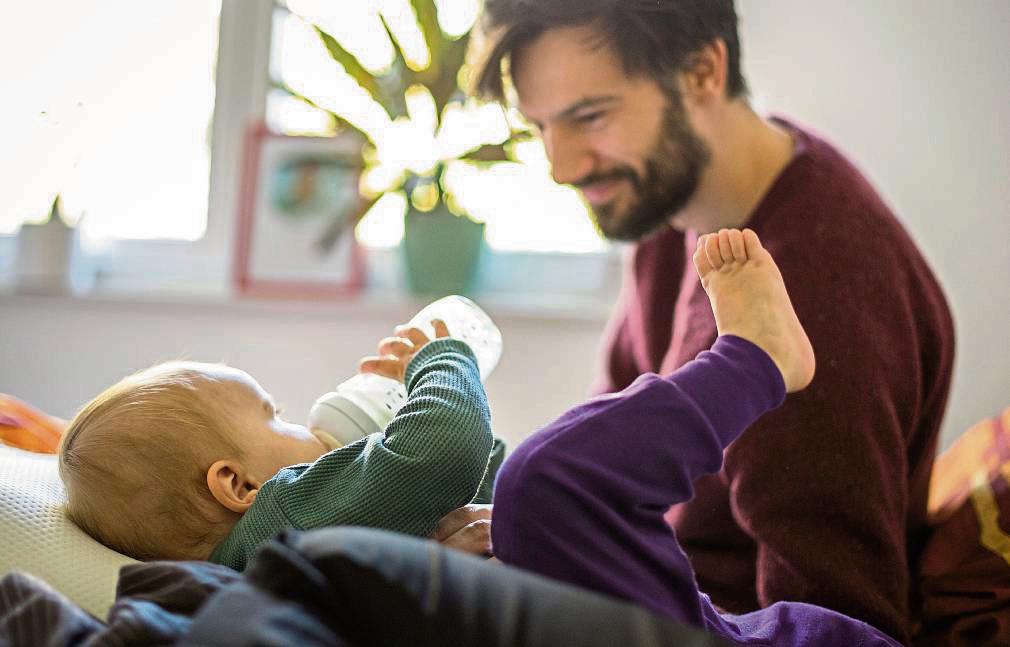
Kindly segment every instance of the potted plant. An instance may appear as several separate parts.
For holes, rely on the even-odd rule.
[[[402,192],[406,197],[403,250],[408,275],[407,284],[413,292],[429,295],[468,292],[472,290],[484,242],[484,224],[469,217],[446,188],[444,179],[447,165],[456,160],[485,164],[508,160],[506,146],[526,134],[506,130],[497,141],[479,144],[466,150],[438,151],[436,146],[414,146],[421,162],[388,179],[381,188],[363,194],[359,217],[368,211],[380,197],[391,192]],[[421,122],[434,134],[440,132],[445,116],[455,109],[462,109],[465,97],[459,85],[470,37],[470,30],[459,36],[448,36],[440,27],[434,0],[410,0],[428,52],[427,61],[417,61],[406,55],[384,15],[379,16],[395,52],[393,63],[380,73],[371,72],[335,38],[318,25],[307,19],[328,53],[390,116],[392,137]],[[336,130],[356,130],[363,139],[364,177],[381,164],[377,142],[332,110],[328,110]],[[321,250],[327,250],[340,235],[337,223],[320,241]],[[307,103],[323,110],[311,97],[303,96],[282,81],[276,86]]]
[[[40,293],[63,292],[70,288],[70,263],[74,239],[74,230],[67,225],[63,216],[61,198],[57,194],[52,203],[48,215],[42,222],[22,224],[17,237],[15,272],[15,285],[18,292]]]

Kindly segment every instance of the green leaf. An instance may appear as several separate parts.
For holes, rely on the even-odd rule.
[[[374,205],[381,196],[368,198],[362,197],[357,208],[352,217],[345,219],[335,217],[314,245],[320,255],[328,254],[345,233],[346,230],[352,230],[361,219]]]
[[[294,98],[310,106],[327,114],[331,119],[335,130],[349,130],[356,133],[365,140],[371,142],[371,138],[363,131],[349,122],[333,111],[322,107],[306,96],[296,91],[285,83],[278,81],[272,81],[271,86],[276,89],[282,90]]]
[[[339,44],[335,38],[314,24],[313,28],[318,34],[331,57],[345,69],[348,74],[378,102],[383,103],[380,99],[382,92],[378,79],[359,62],[356,57]]]
[[[511,130],[509,137],[506,143],[517,143],[529,141],[535,139],[535,136],[533,132],[529,130]]]
[[[429,76],[437,74],[441,66],[442,53],[447,39],[442,31],[438,21],[437,9],[434,0],[411,0],[411,5],[414,11],[419,26],[429,50],[430,55]],[[425,78],[426,83],[431,79]]]
[[[394,62],[390,74],[396,75],[401,93],[412,85],[423,82],[418,71],[411,68],[407,61],[407,58],[400,45],[400,44],[384,16],[380,14],[380,21],[384,28],[386,34],[394,50]]]
[[[335,38],[323,31],[319,27],[314,26],[324,43],[332,58],[343,66],[347,71],[369,94],[377,103],[383,107],[392,120],[407,114],[403,91],[407,86],[403,82],[400,66],[395,63],[389,72],[378,76],[374,75],[362,66],[360,62],[337,42]]]
[[[452,100],[459,90],[458,77],[459,71],[465,60],[469,39],[469,33],[457,39],[451,40],[443,36],[441,54],[436,74],[426,84],[431,92],[436,104],[438,114],[441,115],[446,105]]]
[[[62,219],[61,216],[61,194],[57,193],[52,203],[48,219],[50,221],[54,221]]]
[[[439,25],[437,8],[434,0],[410,0],[416,19],[429,51],[430,63],[424,70],[413,70],[408,66],[406,59],[384,17],[382,21],[395,50],[404,90],[412,84],[424,84],[431,92],[436,104],[436,114],[440,124],[443,110],[459,91],[458,80],[459,70],[465,60],[469,37],[469,33],[455,39],[447,37]]]
[[[406,73],[404,80],[407,86],[419,82],[417,76],[424,68],[417,68],[409,62],[406,54],[402,48],[401,44],[397,36],[393,31],[385,15],[380,13],[379,18],[382,25],[394,51],[394,64],[400,65],[402,70]]]
[[[461,156],[460,159],[469,161],[485,163],[508,161],[511,159],[506,150],[505,144],[485,144]]]

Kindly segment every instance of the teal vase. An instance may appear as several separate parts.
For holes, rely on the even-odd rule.
[[[477,287],[480,262],[485,244],[485,224],[475,222],[464,216],[457,216],[442,204],[429,212],[421,212],[409,207],[405,215],[405,232],[402,245],[407,273],[407,283],[411,292],[428,297],[434,297],[455,294],[473,294]]]

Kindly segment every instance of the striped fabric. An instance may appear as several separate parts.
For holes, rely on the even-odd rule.
[[[922,601],[921,621],[913,643],[919,647],[974,647],[980,645],[1010,645],[1010,412],[1009,408],[996,417],[982,421],[967,431],[936,460],[932,474],[928,505],[931,533],[918,562],[919,597]]]
[[[473,500],[488,468],[493,443],[488,406],[472,351],[462,341],[441,338],[426,345],[411,361],[406,372],[408,400],[382,434],[374,434],[348,446],[331,451],[313,463],[286,467],[261,487],[255,501],[212,555],[210,560],[242,571],[259,545],[284,528],[307,529],[337,525],[367,526],[419,536],[429,535],[443,515]],[[491,467],[500,465],[503,445],[497,444]]]
[[[936,459],[929,488],[928,509],[931,524],[936,525],[953,515],[975,489],[979,478],[988,481],[988,476],[996,474],[1004,466],[1010,469],[1010,407],[999,415],[980,422],[962,434],[954,444]]]

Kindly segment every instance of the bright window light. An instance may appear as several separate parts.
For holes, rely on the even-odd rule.
[[[329,56],[325,47],[307,20],[293,14],[287,14],[281,21],[280,36],[275,38],[276,45],[273,49],[274,67],[281,80],[296,92],[311,99],[320,107],[338,113],[349,122],[375,138],[390,122],[389,116],[345,70]],[[271,122],[280,122],[282,132],[290,134],[300,131],[284,120],[282,115],[276,114],[277,106],[272,99],[267,106]],[[387,44],[389,39],[383,35]]]
[[[441,160],[451,160],[484,144],[500,144],[509,136],[509,121],[518,121],[497,106],[472,102],[448,105],[439,129],[434,133],[434,102],[425,88],[411,88],[404,97],[410,118],[393,119],[329,55],[310,25],[316,25],[334,37],[370,71],[380,71],[391,63],[395,53],[378,16],[383,16],[412,67],[423,67],[428,53],[409,0],[364,0],[336,5],[330,0],[287,0],[286,7],[293,13],[280,17],[280,33],[275,32],[272,66],[275,76],[317,105],[335,113],[366,133],[376,146],[375,165],[366,173],[362,184],[366,190],[379,193],[398,184],[407,171],[425,174]],[[585,204],[574,189],[557,186],[550,178],[549,164],[542,145],[534,140],[514,147],[519,162],[482,167],[462,162],[449,163],[444,185],[459,206],[473,218],[487,223],[486,235],[489,246],[494,250],[577,253],[602,251],[607,247],[588,217]],[[386,248],[398,244],[403,234],[404,195],[400,192],[382,198],[356,228],[357,237],[365,246]],[[287,134],[304,134],[318,128],[315,134],[328,135],[328,124],[272,94],[267,105],[268,122]],[[479,9],[478,0],[435,0],[441,29],[451,36],[462,36],[475,22]]]
[[[209,134],[214,102],[214,81],[220,0],[176,0],[170,4],[112,0],[96,4],[65,0],[21,2],[0,21],[0,114],[5,134],[0,156],[0,173],[5,189],[0,214],[0,233],[13,233],[23,221],[44,218],[55,194],[62,193],[67,213],[73,218],[85,214],[84,230],[97,237],[198,239],[206,229],[210,163]]]
[[[378,72],[389,66],[394,58],[394,51],[379,18],[378,8],[373,0],[337,3],[332,0],[287,0],[286,5],[289,10],[312,24],[316,25],[335,38],[368,69],[373,72]]]
[[[474,24],[478,15],[480,7],[478,0],[436,0],[436,4],[440,26],[445,33],[451,37],[458,37],[466,33]]]
[[[270,96],[273,109],[267,124],[274,129],[283,130],[289,134],[328,136],[333,134],[332,122],[330,116],[321,109],[313,107],[281,90],[272,90]]]
[[[398,245],[403,236],[404,226],[403,220],[407,204],[405,195],[401,192],[393,192],[383,195],[361,220],[356,227],[356,234],[359,240],[368,241],[369,246],[375,248],[392,248]]]
[[[407,64],[411,69],[418,70],[426,69],[430,63],[430,54],[412,8],[407,0],[384,0],[379,3],[381,14],[386,20],[404,55]]]

